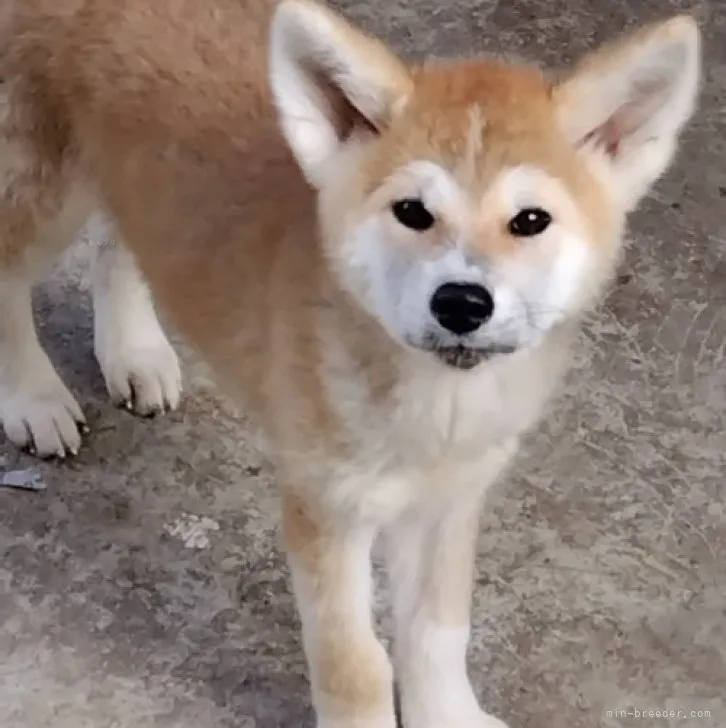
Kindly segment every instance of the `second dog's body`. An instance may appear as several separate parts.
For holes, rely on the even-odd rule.
[[[0,328],[0,413],[10,439],[48,454],[77,448],[76,423],[83,417],[37,343],[30,316],[29,275],[35,263],[69,238],[98,200],[111,213],[157,300],[232,393],[263,422],[277,453],[286,540],[301,614],[319,725],[326,728],[394,728],[390,664],[372,629],[369,555],[375,534],[387,529],[404,721],[412,728],[490,728],[501,724],[479,708],[465,672],[470,593],[478,508],[483,494],[516,452],[519,436],[533,425],[559,379],[578,318],[598,296],[618,260],[624,216],[669,162],[676,137],[692,108],[697,76],[697,31],[687,18],[652,28],[619,49],[605,52],[557,85],[533,69],[485,60],[408,68],[386,49],[323,8],[303,0],[284,2],[273,17],[264,0],[66,0],[24,0],[0,15],[0,67],[5,81],[0,129],[0,297],[5,313]],[[105,248],[96,273],[97,354],[113,394],[148,410],[175,403],[179,389],[177,364],[154,315],[149,293],[123,247]]]

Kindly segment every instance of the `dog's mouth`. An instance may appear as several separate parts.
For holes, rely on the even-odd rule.
[[[494,346],[483,348],[475,348],[462,345],[456,345],[454,346],[440,346],[432,349],[433,353],[442,361],[453,368],[464,370],[470,370],[482,362],[490,359],[496,356],[511,354],[515,352],[515,347],[509,346]]]

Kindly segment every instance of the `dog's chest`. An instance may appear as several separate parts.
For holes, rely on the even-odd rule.
[[[395,514],[428,501],[436,502],[440,497],[464,497],[464,492],[485,488],[496,478],[516,450],[519,435],[537,420],[551,386],[546,386],[534,376],[522,379],[523,372],[488,367],[478,376],[463,376],[460,371],[448,376],[412,376],[403,383],[389,408],[382,410],[369,409],[366,418],[359,420],[357,456],[339,473],[334,496],[362,515],[376,521],[394,518]]]
[[[529,366],[527,361],[515,361],[507,365],[503,362],[484,367],[480,372],[424,372],[405,381],[397,394],[390,420],[391,436],[388,441],[406,458],[413,462],[443,460],[450,460],[462,463],[479,458],[483,452],[521,434],[537,420],[554,383],[553,379],[547,380],[535,366]]]
[[[408,370],[384,399],[372,397],[365,375],[351,376],[352,367],[339,367],[347,376],[329,378],[329,397],[334,402],[349,446],[349,455],[324,478],[328,495],[338,506],[380,523],[411,507],[427,502],[436,503],[440,497],[458,497],[463,491],[485,487],[495,479],[515,451],[520,435],[536,422],[562,371],[563,358],[558,351],[541,350],[490,362],[473,371],[465,372],[445,369],[436,360]]]
[[[356,513],[356,518],[379,524],[395,521],[399,514],[412,509],[425,508],[453,498],[458,500],[485,489],[494,481],[515,452],[522,425],[522,414],[510,408],[509,412],[497,412],[498,399],[494,396],[482,403],[468,388],[426,388],[414,399],[404,399],[388,417],[371,417],[366,428],[360,434],[362,438],[355,458],[347,462],[335,477],[330,494],[340,508]]]

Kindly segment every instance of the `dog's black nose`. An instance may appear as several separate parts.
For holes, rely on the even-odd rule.
[[[431,313],[444,328],[457,335],[462,335],[471,333],[477,329],[492,316],[494,309],[494,301],[489,291],[480,285],[468,283],[446,283],[439,287],[433,294],[430,304]]]

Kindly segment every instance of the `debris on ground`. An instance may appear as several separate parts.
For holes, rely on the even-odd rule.
[[[183,542],[185,547],[191,549],[205,549],[209,548],[211,544],[209,536],[209,532],[215,532],[220,530],[220,526],[218,522],[205,516],[200,516],[193,514],[183,514],[175,519],[172,523],[165,524],[162,529],[170,536],[177,538]]]
[[[43,481],[39,472],[34,469],[25,469],[23,470],[13,470],[3,473],[0,479],[0,487],[4,487],[21,490],[37,492],[45,491],[48,485]]]

